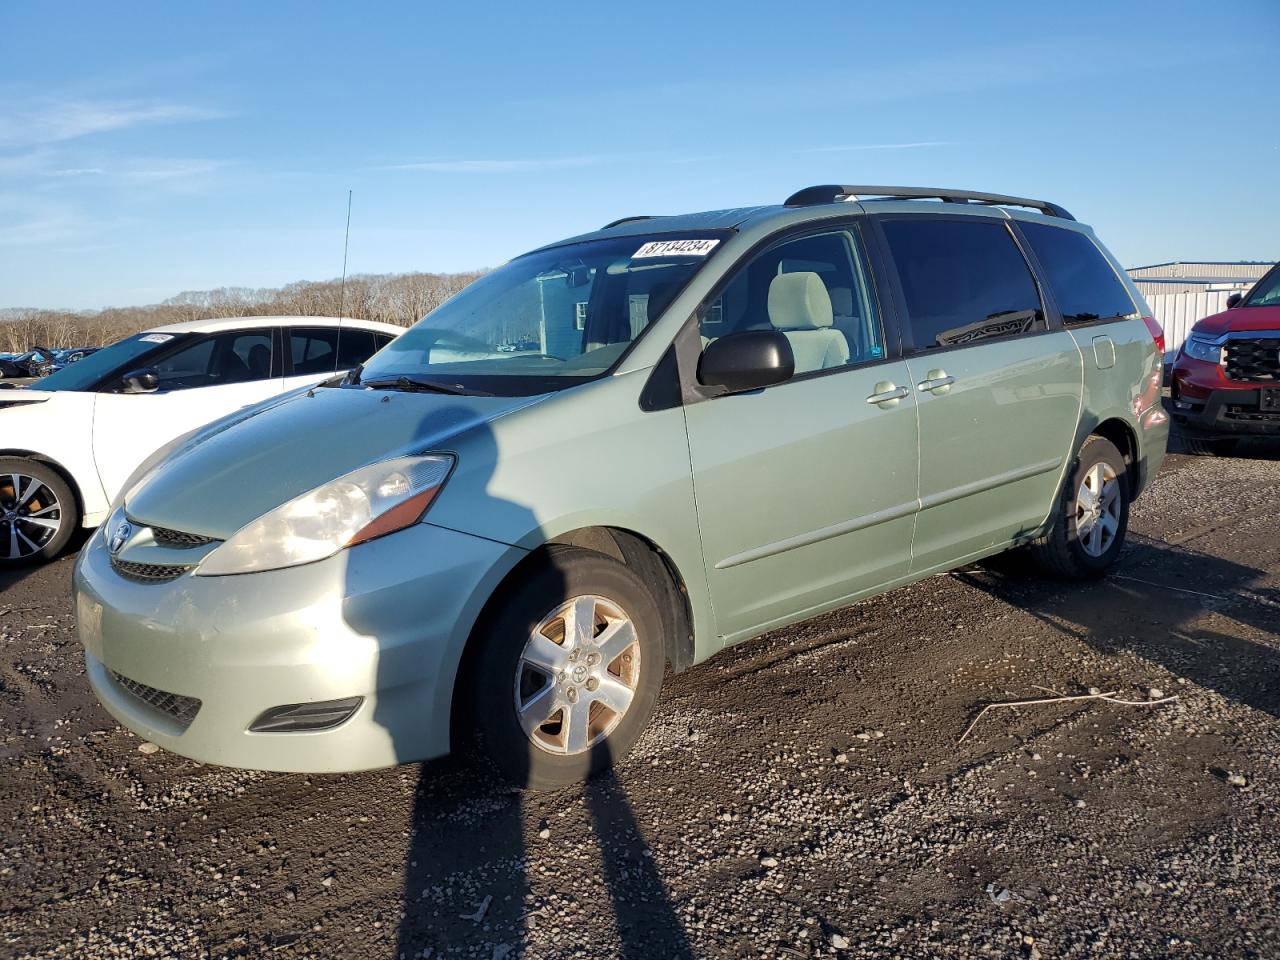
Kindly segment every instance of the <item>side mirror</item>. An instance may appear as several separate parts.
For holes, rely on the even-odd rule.
[[[1234,308],[1240,304],[1243,301],[1244,297],[1242,293],[1233,293],[1227,298],[1226,305],[1228,309]]]
[[[699,361],[697,375],[700,383],[707,386],[720,386],[732,393],[758,389],[786,381],[794,374],[794,356],[790,343],[784,334],[775,330],[750,330],[731,334],[714,341],[705,348]]]
[[[122,378],[123,392],[132,394],[147,393],[154,393],[158,388],[158,378],[156,372],[153,368],[142,368],[125,374]]]

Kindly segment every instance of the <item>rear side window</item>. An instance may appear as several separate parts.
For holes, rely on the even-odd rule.
[[[377,349],[373,335],[369,330],[345,329],[341,330],[338,346],[337,368],[341,370],[349,369],[368,360]]]
[[[1111,266],[1088,236],[1077,232],[1043,224],[1021,223],[1020,227],[1046,274],[1049,285],[1062,312],[1065,325],[1077,325],[1135,315],[1135,307],[1128,293]]]
[[[1029,268],[1007,227],[998,222],[913,218],[883,221],[883,228],[905,296],[914,347],[918,350],[957,346],[1048,329],[1040,297]]]
[[[338,332],[336,328],[301,328],[290,330],[290,345],[293,375],[319,374],[334,371],[338,339]]]

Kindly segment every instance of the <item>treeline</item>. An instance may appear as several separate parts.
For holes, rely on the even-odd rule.
[[[0,352],[20,353],[38,346],[52,348],[104,345],[143,330],[167,324],[198,319],[255,315],[348,316],[409,326],[481,275],[483,271],[449,274],[422,273],[348,276],[344,291],[340,281],[302,281],[272,289],[227,288],[186,292],[155,305],[104,309],[100,311],[12,310],[0,311]]]

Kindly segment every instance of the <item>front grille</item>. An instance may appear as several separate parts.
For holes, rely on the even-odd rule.
[[[1251,338],[1233,338],[1226,341],[1226,373],[1231,379],[1249,381],[1274,382],[1280,381],[1280,335]]]
[[[162,546],[177,548],[186,548],[202,546],[215,542],[216,538],[160,527],[150,527],[151,531],[155,541]]]
[[[112,670],[111,675],[120,686],[135,699],[173,719],[185,730],[195,718],[202,705],[199,699],[167,692],[127,678]]]
[[[146,564],[123,560],[113,556],[110,561],[113,569],[123,577],[141,583],[154,583],[171,581],[192,569],[192,565]]]

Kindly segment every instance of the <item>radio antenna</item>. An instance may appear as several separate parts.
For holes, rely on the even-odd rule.
[[[342,275],[340,290],[340,303],[339,318],[343,317],[345,313],[345,282],[347,271],[350,223],[351,219],[352,197],[353,191],[349,189],[348,194],[348,206],[344,239],[344,249]]]

